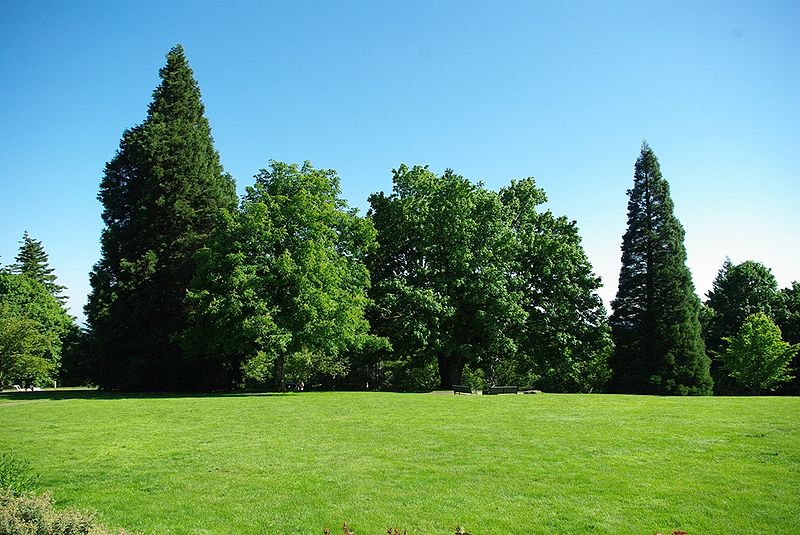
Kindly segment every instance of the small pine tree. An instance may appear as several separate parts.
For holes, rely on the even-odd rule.
[[[633,188],[628,191],[628,227],[622,243],[622,265],[616,299],[612,302],[613,312],[610,322],[616,348],[611,363],[613,372],[611,388],[617,392],[667,394],[710,394],[712,383],[709,371],[710,362],[705,353],[698,316],[700,306],[686,262],[683,227],[674,215],[668,182],[662,177],[657,157],[647,143],[643,143],[635,168]]]
[[[66,300],[66,296],[61,295],[65,287],[56,283],[57,276],[53,274],[54,269],[49,266],[49,260],[41,241],[31,238],[26,230],[20,243],[19,253],[15,258],[16,263],[11,266],[12,273],[21,274],[25,275],[38,282],[42,283],[59,302],[63,304]]]
[[[743,324],[736,336],[722,339],[729,345],[720,355],[723,365],[729,376],[738,381],[757,396],[764,391],[774,390],[779,384],[789,381],[793,378],[789,373],[789,363],[798,351],[798,345],[792,345],[782,340],[780,328],[765,313],[759,312],[748,317]]]

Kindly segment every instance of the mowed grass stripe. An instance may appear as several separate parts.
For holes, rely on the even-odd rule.
[[[44,488],[51,490],[60,505],[98,510],[108,524],[154,534],[313,533],[349,522],[358,535],[381,534],[392,525],[416,534],[449,534],[457,524],[477,534],[536,533],[652,533],[683,529],[691,534],[732,533],[800,533],[800,398],[671,398],[598,395],[472,396],[375,393],[309,393],[282,395],[158,396],[121,396],[70,392],[57,399],[36,393],[44,402],[7,405],[0,409],[1,447],[31,460]],[[22,394],[9,394],[7,400],[24,399]]]

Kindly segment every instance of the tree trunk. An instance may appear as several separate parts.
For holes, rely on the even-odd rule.
[[[440,379],[440,389],[451,389],[454,384],[461,384],[464,367],[465,363],[463,357],[457,356],[451,356],[449,357],[440,355],[438,359]]]
[[[274,384],[276,392],[285,392],[284,373],[284,369],[285,359],[283,355],[276,357],[274,364]]]

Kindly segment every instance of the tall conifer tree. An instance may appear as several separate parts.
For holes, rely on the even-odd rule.
[[[30,237],[27,231],[25,231],[22,239],[18,254],[15,259],[16,263],[11,266],[11,272],[25,275],[45,286],[51,294],[63,304],[67,297],[61,295],[65,287],[56,283],[57,276],[53,274],[54,269],[49,266],[49,259],[41,242]]]
[[[616,349],[612,361],[612,389],[619,392],[669,394],[710,394],[712,383],[709,372],[709,360],[705,353],[698,316],[700,305],[686,261],[683,227],[674,215],[668,182],[662,177],[657,157],[649,146],[644,142],[635,169],[633,188],[628,191],[628,228],[623,237],[621,269],[617,297],[612,303],[613,311],[610,321]]]
[[[205,117],[199,87],[188,64],[182,48],[179,44],[168,53],[166,65],[160,71],[161,82],[155,90],[145,122],[124,132],[116,155],[106,166],[98,197],[103,205],[102,255],[91,275],[92,292],[85,310],[94,341],[96,381],[103,387],[118,389],[166,389],[202,387],[202,378],[194,375],[179,346],[179,336],[187,328],[185,296],[195,270],[195,254],[213,229],[221,209],[235,209],[237,201],[233,179],[224,172],[213,144],[209,123]]]

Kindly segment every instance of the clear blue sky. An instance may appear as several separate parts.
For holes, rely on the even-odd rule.
[[[736,262],[751,258],[770,266],[783,287],[800,277],[800,2],[651,2],[357,1],[211,2],[47,2],[3,0],[0,11],[0,263],[11,264],[24,230],[43,242],[60,282],[68,286],[72,313],[79,316],[89,288],[88,273],[99,256],[100,206],[95,198],[105,162],[113,156],[123,130],[142,121],[167,50],[181,42],[200,85],[221,160],[242,190],[269,160],[306,161],[339,171],[346,199],[364,211],[369,192],[391,189],[391,169],[402,163],[429,164],[437,173],[448,167],[495,190],[514,178],[534,176],[550,197],[549,209],[577,220],[589,258],[606,285],[601,293],[607,304],[616,292],[622,234],[626,225],[626,194],[642,138],[646,138],[658,155],[686,233],[689,262],[699,295],[704,295],[727,254]]]

